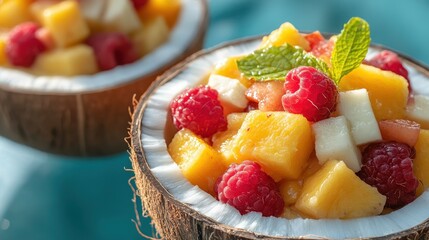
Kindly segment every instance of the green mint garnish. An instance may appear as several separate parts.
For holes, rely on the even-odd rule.
[[[329,67],[325,62],[304,51],[303,49],[286,44],[286,45],[271,47],[257,50],[245,57],[237,61],[238,67],[239,69],[247,78],[260,81],[279,80],[284,80],[288,71],[299,66],[311,66],[329,75]]]
[[[356,68],[361,64],[365,57],[367,53],[369,47],[370,41],[370,31],[368,23],[364,20],[357,17],[352,18],[345,24],[343,29],[339,35],[335,44],[331,57],[331,75],[334,81],[338,84],[342,77]]]

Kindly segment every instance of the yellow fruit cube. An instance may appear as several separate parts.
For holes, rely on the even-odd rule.
[[[378,192],[376,188],[369,185],[363,181],[350,169],[346,166],[344,162],[335,160],[329,160],[323,165],[321,169],[305,181],[300,196],[295,205],[298,210],[314,218],[336,218],[345,219],[377,215],[382,212],[386,201],[386,197]]]
[[[429,186],[429,173],[428,175],[429,169],[429,130],[421,129],[418,140],[415,146],[416,155],[413,161],[413,170],[416,177],[419,181],[419,186],[416,191],[417,195],[419,195],[426,190]]]
[[[97,72],[98,70],[97,64],[94,53],[91,47],[83,44],[81,44],[68,48],[58,49],[42,53],[43,54],[39,55],[33,67],[36,72],[45,75],[57,75],[68,76],[79,75],[92,74]]]
[[[58,3],[58,1],[56,0],[39,0],[32,3],[31,4],[29,8],[32,15],[39,23],[43,25],[43,13],[45,9]]]
[[[284,45],[287,43],[293,46],[298,46],[302,48],[307,51],[310,50],[310,46],[308,42],[291,23],[287,22],[282,24],[279,28],[270,33],[269,35],[264,37],[261,44],[260,48],[264,48],[274,46],[279,46]]]
[[[227,168],[223,165],[222,156],[202,139],[187,129],[182,129],[176,133],[168,147],[168,151],[173,159],[178,165],[185,178],[189,180],[193,184],[198,186],[203,190],[213,195],[214,195],[214,185],[220,175],[221,176]]]
[[[32,20],[32,16],[29,10],[30,0],[10,0],[6,1],[0,1],[0,27],[7,28],[12,28],[17,25],[21,23],[27,22]]]
[[[298,198],[301,192],[302,188],[303,181],[301,180],[283,180],[278,184],[281,195],[284,201],[286,206],[288,206],[294,204]]]
[[[140,56],[144,56],[158,47],[168,40],[169,36],[169,30],[167,25],[165,21],[162,17],[157,17],[148,22],[139,30],[132,36],[132,40],[136,49]]]
[[[138,14],[144,25],[148,21],[159,16],[163,17],[166,21],[167,25],[170,29],[174,27],[179,17],[181,10],[181,0],[151,0],[144,6],[138,10]]]
[[[237,162],[241,162],[245,160],[251,160],[259,163],[266,173],[278,181],[285,178],[290,179],[297,179],[306,166],[310,155],[314,148],[314,141],[310,123],[302,115],[285,112],[267,112],[255,110],[248,113],[236,135],[231,143],[232,147],[232,152]]]
[[[374,67],[362,64],[360,66],[342,78],[339,85],[340,91],[345,91],[359,89],[363,88],[367,89],[373,111],[377,121],[389,119],[404,119],[406,106],[408,98],[408,84],[405,78],[389,71],[384,71]]]
[[[8,61],[8,59],[6,53],[6,39],[2,38],[0,38],[0,66],[4,66],[7,65]]]
[[[215,74],[235,79],[239,80],[241,84],[248,88],[252,83],[251,81],[244,76],[238,68],[237,63],[238,60],[242,58],[241,56],[233,56],[224,59],[216,64],[211,74]]]
[[[65,47],[73,45],[78,43],[84,40],[88,36],[90,32],[89,28],[81,14],[77,1],[66,0],[58,3],[45,9],[43,12],[43,23],[46,28],[51,32],[54,40],[57,46],[61,47]]]

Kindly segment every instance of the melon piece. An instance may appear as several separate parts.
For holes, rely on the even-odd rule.
[[[81,0],[83,1],[79,1],[79,5],[81,12],[91,29],[95,31],[102,29],[100,21],[102,20],[102,16],[103,16],[107,1],[93,0]]]
[[[429,129],[429,97],[427,96],[419,95],[415,95],[414,97],[414,101],[409,104],[406,109],[406,118],[415,121],[420,124],[422,128],[427,129]]]
[[[310,124],[304,116],[285,112],[266,112],[255,110],[248,113],[242,125],[231,143],[232,147],[232,152],[239,163],[245,160],[251,160],[257,162],[262,166],[263,170],[277,181],[285,178],[290,179],[294,179],[298,178],[305,167],[308,159],[314,148],[313,137]]]
[[[0,28],[13,28],[13,27],[22,23],[27,22],[32,20],[32,16],[29,8],[31,0],[12,0],[14,1],[8,0],[10,1],[0,1]]]
[[[351,133],[355,144],[359,145],[381,140],[381,135],[378,124],[375,118],[368,95],[367,89],[356,89],[358,90],[353,90],[339,93],[339,97],[338,112],[346,117],[350,124]]]
[[[301,194],[295,205],[298,210],[314,218],[336,218],[345,219],[371,216],[380,214],[383,210],[386,201],[386,197],[378,192],[376,188],[369,185],[363,181],[350,169],[346,165],[343,161],[329,160],[323,165],[321,169],[305,181],[303,187]]]
[[[241,84],[238,80],[214,74],[211,74],[208,81],[208,86],[218,91],[218,98],[224,108],[224,112],[227,113],[241,111],[248,106],[248,101],[245,96],[245,92],[247,88]]]
[[[423,193],[429,186],[429,173],[428,175],[429,169],[429,130],[421,130],[419,136],[418,140],[415,146],[416,155],[413,161],[413,170],[416,177],[419,181],[419,186],[416,191],[416,194],[419,195]]]
[[[83,44],[80,44],[75,46],[67,48],[61,49],[61,48],[46,52],[43,53],[38,56],[33,67],[36,72],[44,73],[42,74],[46,75],[56,75],[69,76],[91,74],[97,73],[98,69],[94,53],[91,47]]]
[[[61,47],[65,47],[73,45],[81,42],[88,36],[90,32],[89,28],[81,14],[77,1],[66,0],[46,8],[43,12],[43,25],[48,29],[52,36],[57,46]]]
[[[406,79],[401,76],[389,71],[384,71],[372,66],[361,64],[360,66],[342,78],[339,84],[340,91],[345,91],[364,88],[367,90],[373,111],[377,121],[389,119],[399,119],[405,117],[405,110],[408,99],[408,84]]]
[[[226,168],[223,164],[222,156],[209,145],[204,140],[187,129],[182,129],[176,133],[168,147],[168,151],[173,159],[177,164],[182,172],[185,178],[189,180],[192,184],[199,186],[203,190],[213,195],[214,195],[214,185],[219,177],[225,172]]]
[[[165,19],[167,25],[170,29],[174,27],[179,17],[181,9],[181,0],[150,0],[146,5],[142,7],[138,10],[138,14],[142,22],[145,23],[152,20],[152,19],[160,16]]]
[[[250,101],[258,103],[258,109],[264,111],[283,111],[284,109],[282,103],[282,97],[285,93],[284,87],[284,81],[268,81],[264,82],[256,82],[251,85],[247,90],[245,94]]]
[[[410,120],[398,119],[392,120],[384,120],[379,122],[379,126],[383,140],[388,141],[394,141],[403,143],[407,144],[412,147],[415,145],[419,137],[420,129],[420,125],[416,122]]]
[[[215,74],[239,80],[245,87],[249,87],[252,83],[251,81],[244,76],[238,68],[237,61],[242,57],[240,56],[233,56],[223,59],[223,60],[216,63],[214,68],[211,74]]]
[[[132,36],[132,40],[136,49],[137,53],[142,57],[155,49],[167,41],[169,36],[169,30],[164,19],[159,17],[147,22],[144,26],[137,30]]]
[[[282,24],[279,28],[270,33],[269,35],[264,37],[260,46],[260,48],[265,48],[273,46],[279,46],[287,44],[300,47],[307,51],[311,50],[310,49],[310,46],[308,41],[306,40],[304,36],[300,34],[298,30],[291,24],[291,23],[287,22]]]
[[[141,22],[130,0],[104,0],[105,2],[104,12],[100,21],[100,25],[102,25],[104,31],[113,32],[121,32],[125,34],[129,34],[141,28],[142,26]]]

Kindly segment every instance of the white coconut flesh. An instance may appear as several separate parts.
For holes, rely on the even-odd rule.
[[[194,0],[181,0],[182,6],[180,16],[167,42],[139,60],[132,64],[119,66],[111,70],[102,72],[92,75],[85,75],[72,77],[54,76],[37,76],[18,70],[7,68],[0,68],[0,85],[8,88],[26,91],[45,93],[53,92],[58,93],[76,93],[89,92],[112,87],[129,82],[157,71],[160,67],[165,65],[180,57],[197,37],[200,25],[203,21],[205,12],[203,2]]]
[[[311,219],[295,219],[291,220],[273,217],[264,217],[259,213],[251,213],[242,215],[233,207],[218,201],[210,195],[191,184],[184,178],[178,167],[167,152],[167,144],[164,138],[168,106],[173,97],[188,88],[198,85],[202,78],[207,75],[213,67],[215,63],[229,56],[245,54],[249,53],[257,47],[260,42],[259,39],[233,46],[217,49],[190,62],[185,69],[169,81],[155,90],[150,96],[143,114],[141,139],[144,153],[153,174],[165,188],[177,200],[186,204],[191,208],[219,223],[253,232],[270,236],[289,237],[329,238],[333,239],[356,238],[368,238],[384,236],[397,233],[414,227],[426,221],[429,217],[429,191],[425,192],[414,201],[403,208],[384,215],[346,220],[330,219],[315,220]],[[405,65],[409,72],[416,94],[424,94],[429,95],[429,78],[410,65],[408,60],[404,59]],[[375,54],[380,49],[370,48],[368,56]]]

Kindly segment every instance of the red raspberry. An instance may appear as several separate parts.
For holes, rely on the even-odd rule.
[[[179,129],[186,128],[203,137],[211,137],[215,132],[227,130],[227,122],[223,112],[223,108],[218,98],[218,92],[215,90],[207,86],[202,86],[190,89],[182,93],[173,100],[170,105],[174,125]]]
[[[99,67],[102,71],[111,69],[119,65],[122,65],[134,62],[138,59],[138,55],[133,46],[131,42],[127,36],[121,33],[110,33],[107,32],[103,33],[97,33],[91,36],[87,40],[87,44],[93,48],[97,61]]]
[[[229,169],[220,177],[215,187],[215,192],[218,198],[221,202],[229,204],[237,209],[242,215],[252,211],[261,212],[263,216],[278,216],[282,213],[284,206],[284,201],[275,182],[271,177],[261,170],[260,165],[255,162],[249,161],[245,161],[238,165],[234,164],[230,165]]]
[[[31,22],[27,22],[16,26],[10,31],[8,41],[6,47],[6,54],[11,64],[16,66],[25,67],[31,67],[39,54],[43,52],[46,48],[42,42],[37,38],[36,33],[40,27],[36,24]]]
[[[328,77],[313,67],[305,66],[298,67],[288,72],[284,86],[286,93],[283,95],[282,100],[283,107],[286,111],[297,114],[301,114],[310,121],[315,122],[329,117],[331,113],[336,110],[338,91],[333,81]]]
[[[149,1],[150,0],[131,0],[132,3],[135,9],[138,9],[146,5]]]
[[[409,146],[403,143],[391,142],[372,143],[364,149],[362,157],[363,165],[360,171],[357,173],[360,178],[370,185],[376,187],[380,193],[387,196],[386,207],[397,208],[401,207],[413,201],[416,197],[416,189],[419,183],[413,172],[413,166],[412,159],[415,155],[415,151]]]

